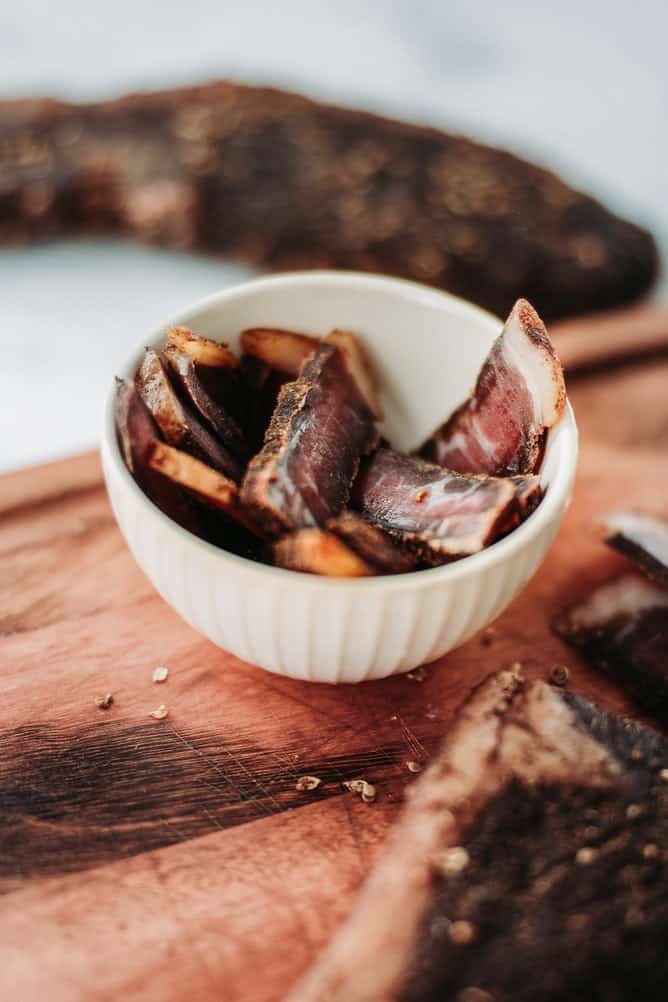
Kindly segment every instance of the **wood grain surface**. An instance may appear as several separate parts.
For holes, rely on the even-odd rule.
[[[272,676],[232,658],[199,637],[166,606],[136,567],[114,523],[102,485],[98,458],[92,454],[0,478],[0,889],[0,998],[57,1002],[95,1000],[278,1002],[348,909],[410,782],[409,762],[424,762],[469,688],[491,671],[519,659],[530,675],[546,677],[553,663],[568,664],[572,688],[614,710],[632,710],[612,684],[587,667],[549,629],[557,610],[624,565],[599,542],[593,527],[599,514],[622,505],[668,516],[668,356],[647,359],[599,370],[574,366],[569,388],[581,432],[582,452],[573,505],[541,571],[491,630],[428,668],[422,682],[406,676],[353,687],[316,686]],[[377,785],[378,799],[370,806],[342,788],[342,780],[359,776]],[[306,773],[324,781],[315,792],[297,792],[296,779]],[[110,691],[115,701],[107,711],[97,708],[95,698]],[[165,684],[151,681],[157,664],[170,668]],[[148,715],[162,702],[170,712],[162,721]]]

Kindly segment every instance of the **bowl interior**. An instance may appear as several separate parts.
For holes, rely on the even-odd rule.
[[[201,335],[237,346],[239,331],[252,326],[282,327],[323,336],[336,327],[354,331],[366,346],[379,381],[385,420],[380,430],[397,447],[406,451],[417,447],[469,393],[485,355],[501,326],[496,318],[453,297],[404,282],[364,276],[306,273],[255,282],[210,300],[180,316],[176,322],[185,323]],[[159,344],[161,334],[152,340]]]

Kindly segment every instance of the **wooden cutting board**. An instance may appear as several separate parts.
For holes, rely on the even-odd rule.
[[[631,710],[618,690],[579,660],[549,629],[553,614],[624,563],[597,540],[593,526],[599,514],[622,505],[668,516],[668,358],[661,356],[596,370],[588,347],[586,375],[572,371],[568,384],[581,431],[582,450],[574,501],[557,541],[533,582],[489,631],[427,669],[424,678],[406,676],[354,687],[316,686],[275,677],[240,662],[200,638],[156,595],[133,561],[111,516],[95,454],[0,477],[0,890],[0,997],[10,999],[87,1000],[271,1002],[278,1001],[345,915],[414,774],[407,763],[424,763],[460,701],[488,673],[519,659],[529,675],[546,677],[553,663],[568,664],[571,687],[615,710]],[[360,777],[376,784],[379,798],[370,806],[342,789],[341,780]],[[556,334],[565,356],[579,358],[573,325]],[[316,792],[297,792],[296,779],[306,773],[323,779]],[[155,685],[151,674],[158,664],[170,668],[167,682]],[[115,699],[108,711],[98,709],[94,699],[110,691]],[[148,715],[162,702],[170,712],[162,721]],[[586,321],[578,326],[597,344]],[[634,314],[621,325],[633,331]],[[655,329],[668,330],[665,314]]]

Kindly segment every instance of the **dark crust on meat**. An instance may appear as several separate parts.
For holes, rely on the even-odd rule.
[[[390,535],[355,512],[347,510],[334,518],[327,520],[326,529],[337,536],[351,549],[379,572],[386,574],[406,573],[417,569],[420,561],[406,550],[397,545]]]
[[[265,441],[261,451],[249,462],[242,486],[242,502],[262,525],[269,536],[280,536],[293,528],[287,519],[281,519],[274,508],[263,502],[263,486],[261,480],[271,475],[270,470],[279,460],[283,451],[289,440],[293,424],[305,404],[310,388],[310,380],[303,374],[297,380],[284,384],[280,390],[276,407],[265,435]]]
[[[242,503],[252,514],[268,535],[277,537],[294,529],[290,521],[266,498],[266,490],[299,421],[313,387],[317,382],[329,360],[338,350],[335,346],[322,344],[307,360],[298,378],[282,386],[274,413],[266,433],[263,448],[249,463],[243,483],[241,495]],[[359,407],[369,413],[370,431],[363,454],[370,452],[377,443],[377,432],[373,426],[370,412],[360,397]],[[343,499],[343,505],[347,504],[351,485],[356,476],[360,459],[359,455],[355,461],[347,495]]]
[[[241,475],[241,465],[218,438],[211,433],[201,422],[198,416],[182,402],[169,375],[169,366],[163,354],[148,347],[135,378],[138,391],[160,428],[163,437],[168,444],[187,452],[238,483]]]
[[[500,528],[502,536],[512,531],[532,514],[543,499],[544,493],[540,483],[540,477],[532,475],[526,476],[519,475],[507,478],[515,484],[515,498],[507,517]]]
[[[196,534],[201,535],[202,521],[199,508],[177,484],[167,482],[150,468],[150,457],[154,444],[162,439],[160,430],[133,382],[116,378],[115,419],[118,442],[126,467],[142,491],[162,512],[182,527]]]
[[[661,774],[668,763],[668,743],[658,733],[605,712],[579,697],[562,694],[541,682],[527,683],[515,672],[493,677],[476,690],[461,709],[437,758],[410,791],[407,805],[352,914],[325,953],[290,996],[290,1002],[493,1002],[647,1002],[667,996],[668,958],[663,946],[668,928],[667,873],[668,785]]]
[[[666,902],[668,790],[659,773],[668,763],[668,743],[660,734],[637,723],[605,712],[581,697],[566,692],[564,698],[580,724],[623,765],[622,790],[593,791],[585,785],[545,784],[529,788],[515,782],[482,810],[463,841],[470,860],[462,872],[437,877],[430,912],[423,923],[411,977],[400,1002],[435,1002],[474,987],[495,999],[515,999],[519,1002],[654,1000],[664,996],[668,987],[668,957],[661,946],[668,928],[668,906]],[[470,944],[453,941],[451,921],[469,922],[476,933]],[[531,971],[540,973],[539,979],[526,978]]]
[[[583,601],[559,614],[553,622],[553,628],[561,637],[576,648],[595,667],[616,681],[631,697],[639,709],[668,724],[668,603],[664,603],[664,594],[661,588],[654,585],[648,586],[656,596],[632,616],[622,607],[616,615],[611,614],[604,620],[584,627],[577,622],[577,610],[591,601],[592,595],[613,585],[620,587],[634,584],[637,575],[631,574],[602,584]]]
[[[638,568],[644,572],[647,576],[661,585],[668,586],[668,567],[637,543],[621,533],[613,533],[605,538],[606,544],[635,563]]]
[[[470,861],[461,875],[439,877],[434,885],[432,906],[419,933],[413,971],[400,1002],[441,1002],[474,987],[489,998],[533,1002],[610,1002],[660,999],[668,989],[668,961],[662,945],[668,930],[668,907],[664,899],[668,872],[656,846],[665,845],[666,812],[659,807],[660,784],[655,772],[653,785],[646,770],[640,796],[601,795],[585,788],[565,785],[528,788],[515,783],[483,810],[464,842]],[[458,922],[474,930],[472,943],[453,941]],[[643,817],[629,822],[626,811],[638,802],[642,805]],[[659,858],[644,858],[644,847],[654,847]],[[589,853],[594,857],[590,864],[577,863]]]
[[[167,364],[172,384],[180,393],[185,405],[196,410],[227,450],[241,465],[249,459],[249,445],[239,424],[220,402],[207,390],[207,383],[218,370],[205,367],[174,347],[168,346],[161,355]],[[223,370],[221,377],[223,381],[228,377],[230,370]],[[236,378],[236,370],[232,370],[232,378]]]
[[[633,512],[614,512],[602,520],[602,525],[606,544],[632,561],[648,577],[662,586],[668,586],[668,565],[664,555],[668,545],[668,524],[656,518],[643,516]],[[620,515],[624,520],[631,519],[630,532],[628,521],[625,528],[614,522]]]
[[[220,83],[150,94],[136,94],[105,103],[75,106],[48,100],[0,102],[0,143],[6,180],[0,200],[0,240],[24,239],[95,230],[116,230],[156,242],[223,253],[274,267],[347,267],[405,276],[450,289],[502,315],[520,294],[529,296],[544,316],[552,317],[615,306],[644,294],[658,272],[658,254],[650,234],[610,213],[597,201],[571,188],[554,175],[512,155],[451,134],[322,104],[282,91]]]

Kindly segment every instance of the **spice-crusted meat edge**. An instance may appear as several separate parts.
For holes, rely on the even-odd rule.
[[[411,976],[419,930],[431,906],[433,882],[441,870],[444,853],[462,845],[475,818],[512,782],[535,788],[541,784],[574,784],[602,792],[622,788],[622,767],[608,749],[590,734],[580,718],[553,688],[541,682],[526,683],[519,671],[511,670],[493,676],[476,689],[460,710],[436,758],[408,792],[405,810],[389,837],[384,852],[366,882],[353,911],[322,956],[291,993],[285,1002],[399,1002]]]
[[[170,376],[170,367],[163,353],[152,348],[147,348],[135,376],[135,384],[141,397],[159,426],[163,437],[169,445],[187,452],[206,463],[223,474],[238,482],[241,476],[241,465],[221,441],[203,422],[195,411],[186,405],[179,396]]]
[[[292,530],[289,520],[280,518],[275,509],[263,500],[263,493],[269,486],[275,474],[274,467],[279,461],[283,451],[289,443],[294,424],[303,410],[311,387],[310,381],[303,375],[296,380],[285,384],[280,389],[276,407],[265,435],[264,445],[258,454],[252,458],[247,468],[241,487],[241,502],[263,525],[269,535],[279,536]]]
[[[418,558],[396,543],[388,533],[356,512],[347,509],[326,522],[326,529],[340,539],[378,572],[386,574],[404,573],[416,570],[419,564]]]
[[[565,640],[581,652],[588,662],[616,681],[643,710],[664,721],[668,722],[668,590],[634,572],[615,577],[595,587],[581,600],[558,615],[553,622],[553,629]]]
[[[288,446],[292,435],[306,405],[311,391],[332,354],[340,350],[335,346],[321,343],[305,361],[299,377],[281,387],[276,407],[265,436],[264,445],[258,454],[249,463],[241,488],[241,502],[264,528],[268,535],[278,536],[295,530],[289,519],[276,509],[264,496],[276,474],[276,468]],[[367,454],[375,448],[378,440],[378,433],[375,426],[361,455]],[[361,457],[359,455],[354,462],[347,496],[343,500],[344,507],[350,495],[350,488],[357,474]],[[343,358],[343,369],[357,393],[357,386]],[[360,407],[368,408],[360,396]]]

